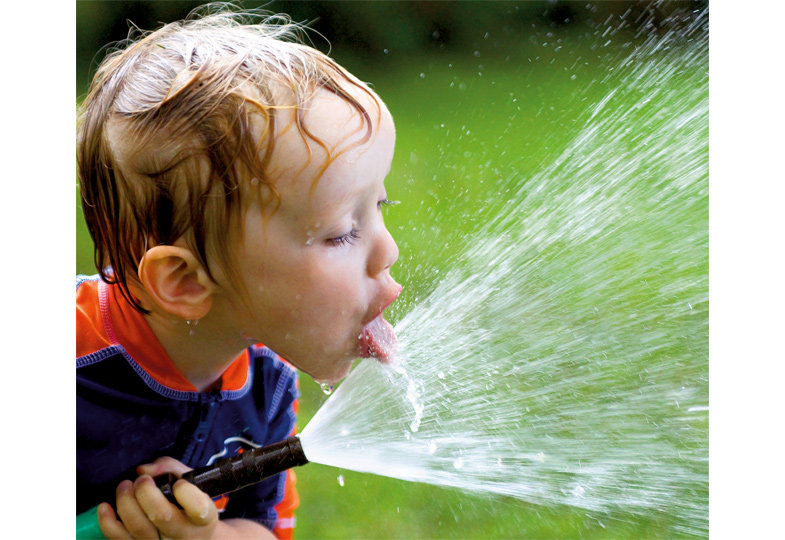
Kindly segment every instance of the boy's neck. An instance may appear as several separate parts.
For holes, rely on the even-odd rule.
[[[223,341],[215,336],[227,335],[224,329],[216,328],[216,322],[220,323],[218,318],[208,316],[194,324],[188,324],[180,319],[161,315],[154,312],[145,316],[147,322],[179,372],[201,393],[220,387],[223,373],[242,353],[248,345],[241,340]]]

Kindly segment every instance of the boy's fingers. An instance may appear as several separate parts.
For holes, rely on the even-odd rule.
[[[131,537],[121,522],[117,518],[115,513],[111,506],[107,503],[101,503],[97,509],[97,514],[99,527],[104,536],[108,539],[130,539]]]
[[[198,526],[205,526],[217,520],[217,510],[213,501],[209,496],[194,485],[184,480],[179,480],[174,484],[173,491],[176,499],[183,509],[192,523]]]
[[[176,460],[176,459],[166,456],[157,459],[152,463],[144,464],[137,467],[137,474],[142,475],[146,474],[154,477],[166,473],[173,473],[179,476],[193,469]]]
[[[119,485],[116,492],[116,497],[117,513],[122,521],[123,526],[130,536],[134,538],[157,538],[158,534],[155,526],[151,522],[137,500],[138,493],[136,491],[134,483],[126,480]]]
[[[186,524],[186,521],[177,507],[170,503],[163,494],[149,475],[143,475],[137,479],[134,485],[136,496],[138,503],[153,526],[166,535],[173,535],[181,527]]]

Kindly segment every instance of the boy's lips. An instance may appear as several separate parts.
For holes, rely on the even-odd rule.
[[[402,287],[398,285],[391,298],[380,310],[377,316],[364,326],[359,337],[359,355],[364,358],[373,357],[383,363],[388,363],[397,351],[397,340],[392,325],[384,319],[383,312],[400,294]]]

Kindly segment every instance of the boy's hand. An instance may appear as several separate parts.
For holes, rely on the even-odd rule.
[[[153,463],[140,466],[136,469],[140,475],[134,483],[129,480],[121,482],[117,489],[117,515],[109,504],[103,502],[98,508],[98,519],[101,530],[108,539],[177,538],[211,538],[218,523],[217,509],[209,496],[185,480],[179,480],[174,484],[173,493],[182,509],[169,502],[156,485],[152,477],[169,472],[180,475],[191,469],[173,458],[165,457],[157,460]]]

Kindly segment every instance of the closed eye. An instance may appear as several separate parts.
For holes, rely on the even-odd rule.
[[[340,236],[328,239],[327,242],[334,246],[338,247],[346,245],[351,245],[360,238],[360,231],[353,227],[350,231]]]

